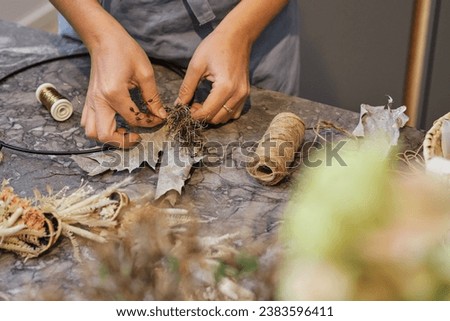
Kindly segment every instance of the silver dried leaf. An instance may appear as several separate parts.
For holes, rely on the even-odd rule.
[[[85,171],[91,176],[97,175],[109,170],[121,171],[126,170],[130,172],[140,167],[145,161],[154,170],[159,158],[159,154],[163,149],[164,143],[169,143],[168,133],[166,127],[163,127],[154,132],[140,134],[142,140],[135,147],[128,150],[120,149],[93,154],[86,156],[73,155],[71,158]]]
[[[185,147],[177,146],[174,144],[167,144],[163,152],[156,191],[155,198],[158,199],[167,192],[173,190],[177,191],[180,195],[185,182],[190,176],[190,171],[193,165],[196,161],[191,155],[189,148]]]
[[[353,134],[358,137],[364,137],[369,139],[383,137],[388,145],[389,146],[393,146],[397,145],[400,134],[399,129],[405,126],[409,118],[405,113],[406,109],[406,106],[402,106],[396,109],[392,109],[393,99],[388,95],[388,103],[384,106],[372,106],[365,104],[361,105],[359,122],[356,128],[354,129]]]

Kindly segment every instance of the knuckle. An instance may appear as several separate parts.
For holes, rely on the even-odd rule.
[[[154,80],[154,74],[152,70],[146,69],[141,72],[141,76],[140,77],[143,82],[149,82]]]
[[[202,73],[202,69],[201,65],[198,60],[198,59],[193,58],[190,63],[188,67],[190,73],[197,74],[198,74]]]
[[[180,87],[179,92],[179,96],[184,97],[189,96],[190,94],[190,90],[188,86],[183,82],[181,86]]]
[[[147,100],[151,106],[156,105],[158,106],[162,104],[162,102],[159,94],[157,93],[159,92],[154,92],[156,93],[153,93],[151,97]]]
[[[220,85],[223,91],[228,92],[226,93],[230,93],[234,91],[235,89],[233,83],[230,81],[225,81],[220,84]]]
[[[247,85],[243,85],[239,87],[237,91],[237,96],[238,94],[239,98],[243,98],[248,96],[249,94],[250,89],[249,88]]]
[[[90,129],[85,129],[85,133],[86,137],[88,137],[90,139],[96,139],[97,137],[96,132]]]
[[[107,98],[114,98],[119,96],[120,94],[120,88],[114,85],[107,85],[102,88],[100,92],[100,95]],[[99,97],[97,96],[97,98],[101,98]]]
[[[107,142],[111,141],[111,136],[107,133],[98,133],[97,139],[101,142]]]

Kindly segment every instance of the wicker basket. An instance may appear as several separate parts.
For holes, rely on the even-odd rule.
[[[428,170],[432,162],[437,158],[439,158],[441,170],[431,170],[438,174],[440,173],[449,177],[450,177],[450,159],[444,157],[444,153],[442,145],[442,131],[443,125],[445,120],[450,120],[450,112],[435,121],[433,125],[426,135],[423,144],[423,152],[425,163]]]

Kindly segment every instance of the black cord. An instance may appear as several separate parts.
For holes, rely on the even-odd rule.
[[[20,152],[33,154],[44,155],[67,156],[73,155],[88,154],[104,151],[117,149],[115,146],[105,145],[101,147],[86,150],[66,151],[37,150],[35,150],[13,145],[0,140],[0,151],[4,148]],[[31,64],[15,70],[5,75],[0,79],[0,83],[6,80],[10,77],[14,76],[29,69],[49,63],[65,59],[85,57],[89,55],[85,51],[80,53],[76,53],[45,59]],[[166,68],[175,73],[179,76],[183,78],[185,75],[185,69],[176,65],[159,59],[151,58],[152,63],[160,65]]]
[[[42,155],[50,155],[67,156],[81,154],[86,154],[95,153],[103,151],[118,149],[113,146],[106,145],[102,147],[85,150],[67,151],[62,151],[40,150],[34,150],[25,148],[18,146],[13,145],[3,142],[5,141],[0,140],[0,152],[3,147],[12,150],[20,152],[27,153]]]

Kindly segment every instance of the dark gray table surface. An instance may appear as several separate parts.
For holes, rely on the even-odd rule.
[[[90,64],[88,56],[80,56],[44,63],[8,77],[0,83],[0,139],[12,144],[35,149],[68,150],[86,149],[98,145],[85,137],[83,129],[79,125],[84,98],[87,88]],[[263,237],[275,230],[282,217],[283,209],[288,199],[294,180],[288,179],[274,187],[262,186],[249,177],[244,168],[223,165],[214,168],[204,167],[194,170],[184,189],[182,201],[189,202],[203,218],[215,218],[207,226],[208,233],[225,234],[251,229],[256,237]],[[138,169],[132,172],[110,172],[94,177],[88,177],[69,156],[42,156],[21,153],[3,149],[4,158],[0,165],[0,179],[10,179],[10,183],[20,196],[32,196],[34,187],[44,191],[46,185],[51,185],[55,191],[67,186],[79,187],[81,179],[87,180],[95,189],[101,189],[130,175],[134,177],[135,183],[151,187],[156,184],[157,173],[147,167]],[[208,139],[216,140],[224,145],[233,142],[256,141],[261,137],[273,117],[281,111],[290,111],[301,116],[309,127],[315,125],[320,119],[327,120],[350,130],[356,126],[359,115],[346,110],[266,90],[252,88],[250,99],[251,107],[240,119],[219,127],[206,130]],[[41,257],[25,262],[13,254],[0,251],[0,298],[19,299],[51,281],[59,280],[62,288],[69,290],[74,287],[83,286],[77,271],[79,265],[74,258],[71,246],[67,240],[63,240],[58,246]],[[53,58],[69,56],[85,51],[79,44],[57,36],[0,21],[0,78],[27,66]],[[35,98],[36,87],[45,82],[52,82],[74,104],[74,114],[67,122],[56,123]],[[181,81],[179,76],[163,67],[155,66],[156,78],[163,101],[167,103],[174,101]],[[403,131],[404,148],[417,148],[424,134],[409,128]],[[308,130],[306,139],[311,140],[313,133]],[[301,167],[294,173],[301,176]],[[228,156],[233,157],[231,148]]]

